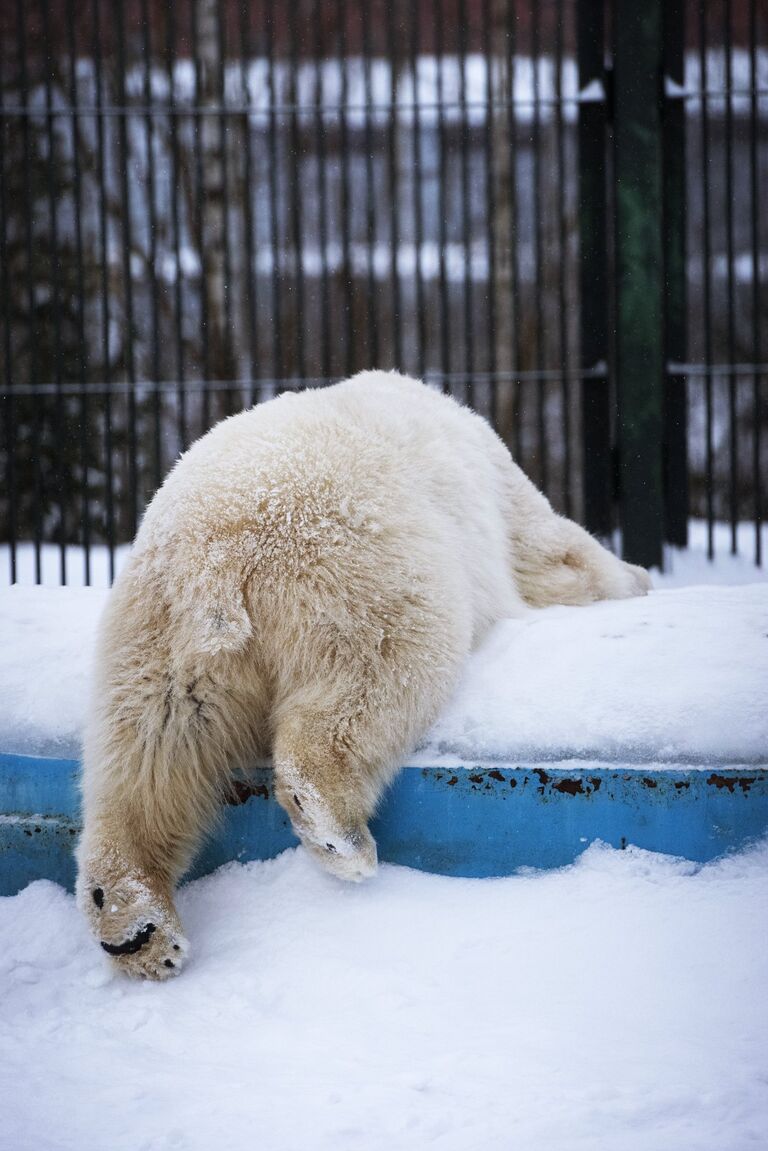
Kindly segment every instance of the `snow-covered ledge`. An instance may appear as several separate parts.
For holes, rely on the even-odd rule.
[[[644,599],[596,604],[588,608],[557,607],[498,624],[471,659],[448,707],[410,759],[374,828],[383,857],[462,874],[494,874],[524,864],[546,866],[568,861],[589,839],[627,840],[701,859],[766,830],[768,819],[768,583],[733,587],[705,586],[656,591]],[[22,874],[70,878],[69,853],[78,818],[75,779],[94,638],[105,589],[13,587],[0,591],[0,845],[12,838],[12,848],[0,853],[0,872],[19,868],[12,860],[37,853],[41,862]],[[269,770],[262,768],[236,789],[226,820],[198,869],[204,869],[228,858],[273,853],[293,842],[287,823],[271,795]],[[55,838],[62,861],[47,865]]]
[[[585,759],[591,762],[666,765],[685,763],[699,765],[768,762],[768,583],[738,587],[704,586],[652,592],[647,598],[600,603],[587,608],[556,607],[498,624],[470,660],[451,701],[410,762],[416,765],[448,766]],[[0,751],[78,758],[95,632],[107,592],[103,589],[13,587],[0,591]]]

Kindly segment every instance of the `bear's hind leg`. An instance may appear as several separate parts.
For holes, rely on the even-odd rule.
[[[380,788],[371,774],[361,769],[339,735],[338,726],[333,717],[299,712],[278,725],[275,742],[275,778],[277,799],[288,815],[303,845],[316,861],[339,878],[357,882],[374,875],[377,865],[376,845],[367,825],[374,810]]]
[[[644,569],[620,559],[601,544],[577,523],[556,513],[547,499],[514,462],[503,445],[496,443],[495,459],[499,472],[500,489],[503,494],[500,510],[506,521],[512,571],[517,590],[528,605],[538,608],[554,605],[580,606],[607,599],[620,599],[646,595],[652,588],[650,577]]]
[[[99,943],[118,969],[129,976],[162,980],[180,973],[189,950],[173,900],[174,886],[185,869],[207,821],[201,806],[179,788],[172,789],[156,781],[153,786],[139,784],[130,789],[119,785],[101,795],[94,808],[87,804],[85,827],[78,853],[79,863],[77,898]]]
[[[189,951],[173,901],[173,891],[215,814],[220,799],[222,780],[228,773],[226,732],[202,730],[206,707],[214,714],[214,701],[206,705],[199,687],[176,705],[177,714],[151,737],[139,740],[130,725],[111,727],[107,741],[88,751],[84,783],[85,825],[79,849],[78,901],[100,945],[120,971],[135,977],[162,979],[177,975]]]
[[[511,495],[507,512],[515,583],[521,595],[529,605],[539,608],[557,604],[580,606],[606,599],[620,599],[645,595],[651,588],[651,579],[644,569],[622,561],[575,522],[555,513],[544,496],[521,474],[512,476]]]
[[[179,974],[190,949],[173,902],[171,885],[151,867],[139,862],[133,849],[122,842],[118,845],[113,836],[101,830],[90,833],[81,850],[77,892],[78,903],[85,914],[94,935],[117,969],[132,977],[162,980]]]

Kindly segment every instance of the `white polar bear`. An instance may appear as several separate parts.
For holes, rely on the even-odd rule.
[[[619,561],[574,523],[556,515],[481,417],[415,380],[375,370],[323,390],[286,395],[221,422],[178,461],[146,512],[128,561],[114,586],[101,624],[84,759],[84,830],[79,849],[78,898],[100,943],[126,973],[160,979],[179,972],[188,949],[173,903],[173,890],[215,814],[233,769],[272,751],[277,794],[305,848],[332,872],[349,880],[369,876],[376,868],[376,846],[367,825],[380,797],[406,755],[443,707],[466,656],[494,621],[553,603],[575,604],[642,594],[650,587],[646,572]]]

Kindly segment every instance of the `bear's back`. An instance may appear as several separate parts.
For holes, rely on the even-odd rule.
[[[238,644],[246,640],[254,610],[268,616],[306,602],[308,612],[338,612],[346,602],[398,599],[418,585],[423,596],[451,604],[470,619],[469,630],[476,634],[495,618],[520,606],[509,569],[499,453],[505,452],[489,426],[477,416],[419,382],[392,373],[368,372],[332,387],[283,396],[225,420],[203,437],[181,458],[150,505],[136,541],[133,563],[153,572],[163,585],[172,611],[206,613],[207,625],[201,629],[213,644]],[[241,595],[247,584],[250,603],[244,608]]]

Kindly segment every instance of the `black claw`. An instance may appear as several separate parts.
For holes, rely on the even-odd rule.
[[[329,853],[333,853],[333,854],[337,853],[337,850],[333,843],[327,842],[326,845],[326,849]]]
[[[180,945],[173,945],[173,949],[176,951],[179,951],[180,949]]]
[[[297,795],[294,793],[293,798],[295,804],[300,811],[303,811],[303,807]]]
[[[103,907],[104,897],[104,893],[102,888],[98,887],[92,891],[92,896],[93,900],[96,906],[100,909]]]
[[[167,968],[173,968],[176,966],[175,965],[172,960],[168,959],[167,958],[164,962],[164,966]]]
[[[101,946],[109,955],[116,956],[134,954],[143,948],[149,940],[156,927],[153,923],[148,923],[144,928],[137,932],[133,938],[125,941],[121,944],[116,945],[101,941]]]

